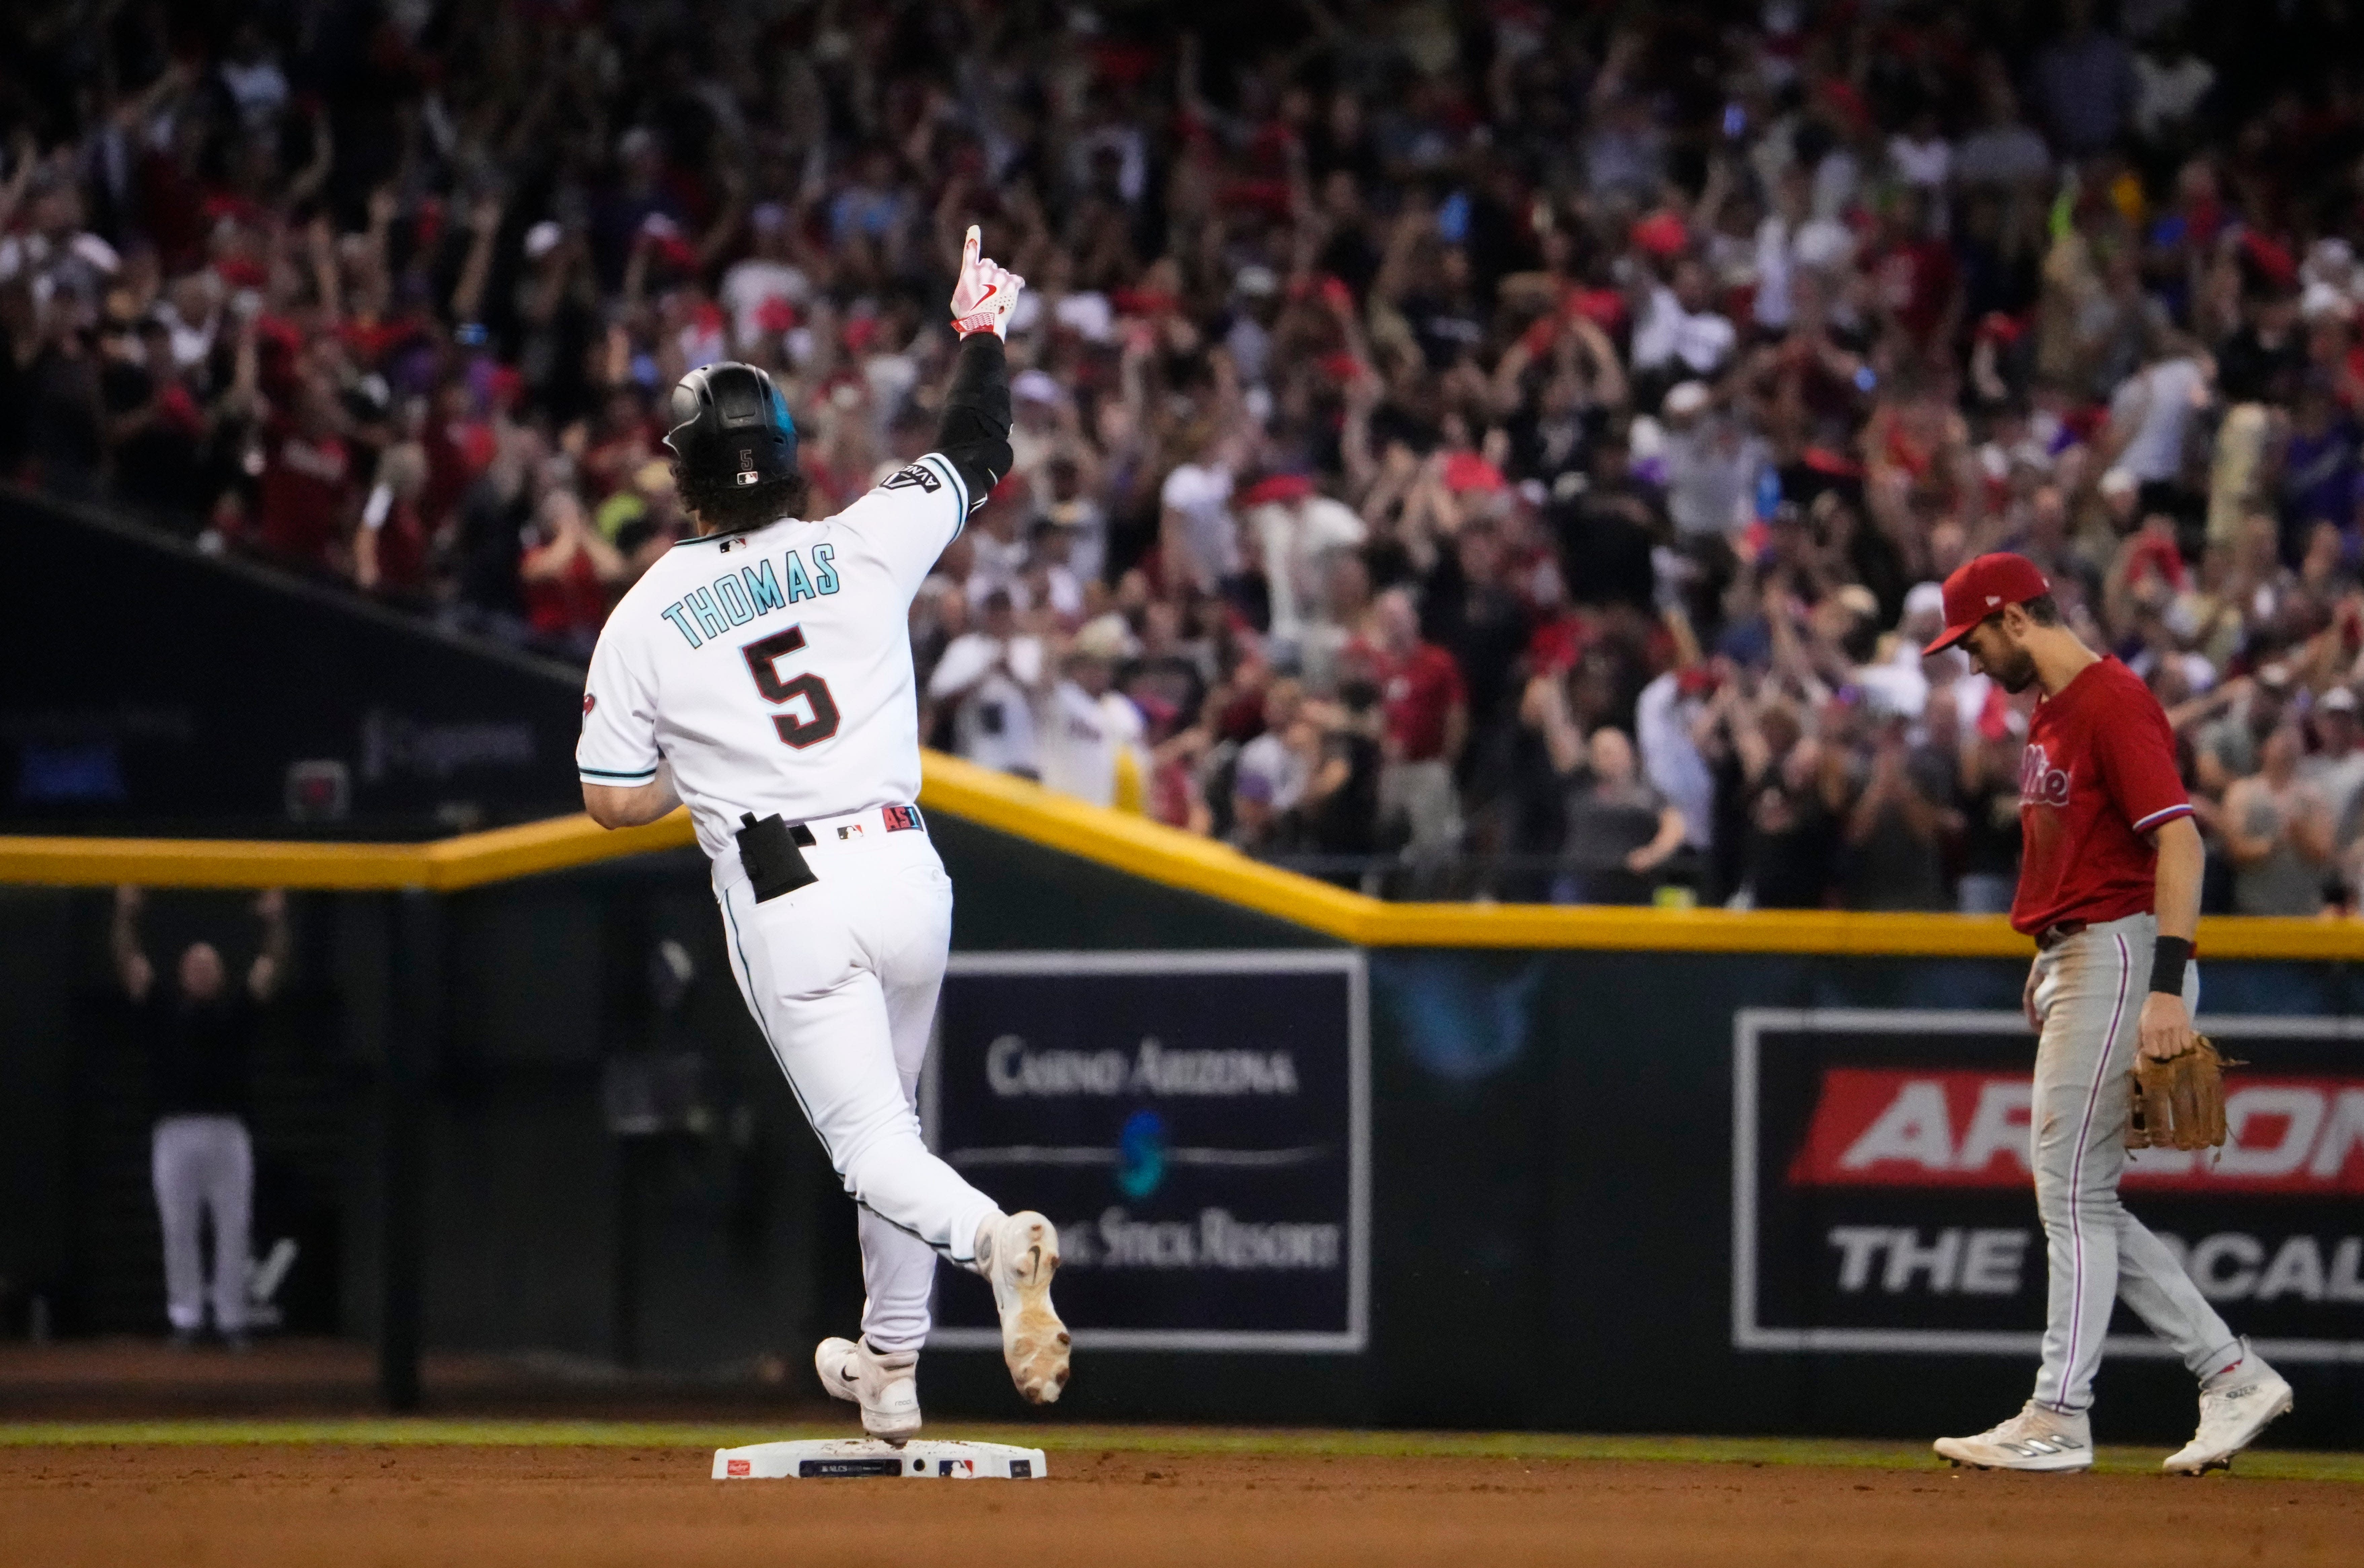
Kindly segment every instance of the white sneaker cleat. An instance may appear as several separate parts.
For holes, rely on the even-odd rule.
[[[1031,1404],[1056,1402],[1070,1376],[1070,1336],[1050,1302],[1049,1285],[1060,1261],[1055,1227],[1039,1213],[1025,1211],[987,1220],[979,1232],[976,1266],[992,1285],[1002,1333],[1005,1360],[1019,1393]]]
[[[1985,1432],[1971,1437],[1938,1439],[1933,1445],[1935,1452],[1958,1465],[2035,1472],[2080,1472],[2094,1463],[2087,1413],[2061,1413],[2030,1400],[2018,1414]]]
[[[2290,1384],[2252,1352],[2236,1378],[2216,1391],[2203,1388],[2199,1397],[2200,1418],[2194,1439],[2163,1462],[2164,1473],[2197,1475],[2213,1468],[2230,1469],[2235,1456],[2255,1440],[2271,1422],[2292,1410],[2294,1398]]]
[[[860,1406],[864,1430],[871,1436],[898,1447],[920,1431],[922,1421],[916,1388],[917,1352],[909,1351],[885,1354],[873,1351],[866,1344],[833,1337],[821,1341],[815,1351],[816,1371],[831,1396]]]

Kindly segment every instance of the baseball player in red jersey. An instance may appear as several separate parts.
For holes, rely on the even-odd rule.
[[[2023,865],[2011,922],[2038,944],[2023,1001],[2038,1035],[2030,1151],[2038,1207],[2047,1237],[2049,1291],[2041,1364],[2033,1397],[2018,1414],[1978,1436],[1938,1440],[1936,1452],[1959,1463],[2012,1470],[2077,1471],[2091,1466],[2091,1391],[2115,1298],[2122,1297],[2201,1380],[2199,1427],[2191,1441],[2164,1462],[2167,1472],[2191,1473],[2224,1465],[2292,1405],[2291,1387],[2213,1310],[2173,1252],[2124,1208],[2119,1197],[2135,1055],[2168,1060],[2191,1046],[2199,979],[2191,957],[2205,852],[2177,770],[2171,729],[2149,688],[2116,659],[2094,653],[2064,624],[2042,573],[2024,557],[1998,552],[1965,563],[1944,584],[1946,628],[1928,652],[1960,644],[1981,671],[2013,694],[2041,686],[2022,764]]]

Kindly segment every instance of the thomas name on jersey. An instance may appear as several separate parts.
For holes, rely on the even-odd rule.
[[[834,546],[824,542],[810,546],[810,570],[797,550],[790,549],[782,554],[783,573],[776,577],[768,558],[716,577],[710,587],[692,589],[658,613],[672,623],[693,650],[724,635],[729,628],[746,625],[761,616],[807,599],[837,595],[842,583],[834,568]]]

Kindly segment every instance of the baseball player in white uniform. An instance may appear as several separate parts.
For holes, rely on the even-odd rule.
[[[626,594],[603,628],[589,670],[577,762],[587,812],[608,828],[648,823],[686,803],[707,854],[742,994],[856,1205],[867,1296],[858,1340],[823,1340],[815,1364],[831,1395],[859,1404],[867,1432],[898,1444],[920,1430],[916,1355],[927,1334],[936,1255],[984,1275],[994,1292],[1009,1373],[1029,1402],[1054,1402],[1069,1378],[1069,1336],[1049,1300],[1059,1252],[1055,1228],[1038,1213],[1009,1215],[924,1146],[915,1098],[948,951],[953,890],[915,804],[922,779],[907,611],[926,573],[1011,463],[1004,336],[1023,281],[979,255],[978,229],[969,228],[951,311],[962,341],[934,449],[826,521],[801,520],[795,426],[767,375],[735,362],[694,370],[672,392],[670,447],[683,499],[697,526]]]

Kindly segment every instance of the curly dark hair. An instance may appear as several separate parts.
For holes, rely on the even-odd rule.
[[[742,487],[726,480],[697,482],[685,477],[677,462],[672,467],[682,504],[703,524],[719,532],[736,532],[801,513],[808,495],[808,481],[800,473]]]

